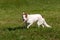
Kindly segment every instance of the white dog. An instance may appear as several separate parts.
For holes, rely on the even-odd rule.
[[[30,24],[28,25],[27,26],[28,29],[34,22],[37,22],[38,28],[41,24],[43,28],[45,26],[48,27],[52,27],[48,25],[43,17],[39,14],[32,14],[30,15],[24,12],[23,11],[23,15],[22,15],[24,23],[25,22]]]

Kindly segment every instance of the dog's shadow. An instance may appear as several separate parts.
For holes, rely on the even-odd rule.
[[[11,27],[7,28],[9,31],[21,29],[26,29],[26,27],[24,25],[23,27],[19,26],[18,27],[10,28]]]

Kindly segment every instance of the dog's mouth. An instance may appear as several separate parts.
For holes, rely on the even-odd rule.
[[[25,20],[24,18],[23,21]]]
[[[23,22],[27,22],[27,20],[23,19]]]

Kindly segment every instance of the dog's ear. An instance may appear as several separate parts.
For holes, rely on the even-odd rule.
[[[26,14],[25,13],[24,11],[22,15]]]

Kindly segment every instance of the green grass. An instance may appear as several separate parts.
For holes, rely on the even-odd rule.
[[[0,40],[60,40],[60,0],[0,0]],[[42,28],[43,27],[38,28],[35,22],[29,29],[27,29],[23,26],[26,25],[21,23],[23,23],[22,18],[22,12],[25,11],[29,13],[29,14],[33,14],[38,13],[42,15],[46,20],[48,24],[52,26],[52,28],[46,28],[48,27]]]

